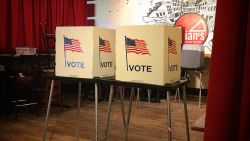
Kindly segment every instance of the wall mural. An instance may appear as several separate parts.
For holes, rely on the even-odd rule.
[[[177,25],[175,26],[182,25],[185,29],[185,39],[184,43],[188,43],[193,44],[198,43],[202,43],[207,49],[212,50],[212,43],[214,27],[215,16],[216,6],[216,0],[165,0],[159,1],[149,0],[152,6],[148,8],[148,10],[142,18],[145,23],[150,24],[160,24]]]
[[[120,25],[131,25],[154,24],[166,24],[174,26],[180,26],[184,27],[185,31],[185,38],[184,43],[189,44],[203,44],[205,47],[205,54],[211,54],[214,26],[216,6],[216,0],[95,0],[96,6],[96,24],[97,26],[114,28]]]

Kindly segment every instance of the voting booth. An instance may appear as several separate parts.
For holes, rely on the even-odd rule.
[[[63,27],[56,27],[56,63],[55,72],[56,76],[72,77],[83,78],[106,77],[113,76],[115,75],[114,64],[115,56],[115,30],[109,29],[92,27],[88,26],[67,26]]]
[[[171,83],[176,82],[180,80],[181,66],[181,53],[182,31],[180,27],[175,27],[164,25],[137,25],[133,26],[122,26],[117,28],[116,33],[116,79],[118,80],[131,82],[146,83],[150,84],[163,85],[167,83]]]
[[[182,67],[185,68],[189,69],[190,67],[190,69],[203,68],[204,66],[204,46],[203,48],[202,44],[183,44],[182,49]]]

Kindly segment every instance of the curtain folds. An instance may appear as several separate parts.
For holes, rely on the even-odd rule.
[[[208,96],[205,127],[204,141],[250,141],[250,10],[249,1],[241,0],[218,0],[217,3],[215,27],[213,42],[213,51],[211,61],[211,65],[209,77]]]
[[[240,111],[240,115],[239,132],[239,140],[242,141],[250,141],[250,82],[249,84],[250,78],[250,39],[250,1],[248,4],[248,19],[247,23],[248,25],[246,31],[247,32],[246,39],[246,44],[244,60],[243,82],[242,89],[241,107]]]
[[[1,18],[0,27],[1,31],[0,36],[0,53],[15,53],[15,48],[25,46],[36,47],[41,52],[45,50],[44,43],[42,42],[42,38],[41,29],[45,33],[55,33],[55,27],[58,26],[76,26],[74,25],[82,26],[87,24],[87,0],[0,0],[0,14]],[[40,29],[40,24],[43,26]]]

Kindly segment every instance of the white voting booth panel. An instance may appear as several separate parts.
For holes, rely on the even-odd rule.
[[[55,72],[56,76],[58,76],[84,78],[103,77],[114,76],[115,72],[114,68],[115,56],[114,57],[115,51],[115,30],[109,29],[99,28],[87,26],[76,26],[72,27],[66,26],[68,27],[56,27],[56,63]]]
[[[171,83],[176,82],[180,80],[181,66],[181,48],[182,36],[180,27],[174,27],[163,25],[138,25],[134,26],[122,26],[117,28],[116,33],[116,79],[118,80],[132,82],[146,83],[150,84],[163,85],[167,83]]]

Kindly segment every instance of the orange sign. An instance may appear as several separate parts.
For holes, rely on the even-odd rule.
[[[208,34],[208,30],[207,25],[205,21],[200,15],[193,13],[188,13],[190,14],[185,14],[180,17],[175,23],[175,26],[182,26],[182,27],[184,30],[184,44],[203,44],[206,40]]]

